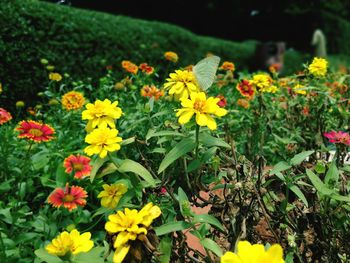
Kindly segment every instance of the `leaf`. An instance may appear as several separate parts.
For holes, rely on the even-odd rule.
[[[135,142],[135,137],[131,137],[127,139],[123,139],[121,143],[119,144],[122,146],[124,146]]]
[[[317,175],[314,174],[311,170],[307,169],[306,168],[306,173],[311,182],[318,192],[319,191],[321,194],[326,195],[330,195],[334,192],[333,191],[326,187]]]
[[[331,188],[338,182],[339,178],[339,172],[337,168],[336,163],[333,161],[330,166],[330,167],[327,172],[324,180],[326,185]]]
[[[177,222],[172,222],[164,224],[158,227],[154,227],[154,229],[156,233],[157,236],[165,235],[166,234],[187,229],[193,226],[189,222],[181,221],[175,221]]]
[[[308,202],[305,196],[300,189],[300,188],[295,185],[292,185],[288,188],[292,191],[297,195],[306,206],[307,208],[308,206]]]
[[[33,166],[35,170],[38,170],[44,167],[49,161],[49,157],[48,153],[49,153],[47,149],[45,149],[35,154],[31,157],[31,161]]]
[[[306,158],[307,157],[311,155],[311,154],[315,152],[313,150],[311,151],[305,151],[295,155],[290,161],[291,164],[295,166],[301,164]]]
[[[41,248],[34,251],[35,255],[43,261],[49,263],[60,263],[65,262],[58,257],[54,255],[49,254],[44,248]]]
[[[195,214],[193,218],[193,222],[196,223],[208,223],[216,227],[222,231],[224,231],[224,228],[218,219],[217,220],[214,216],[207,214]]]
[[[126,159],[122,161],[119,168],[118,169],[119,172],[132,172],[138,175],[147,182],[150,186],[155,187],[157,183],[157,182],[152,176],[150,172],[140,164],[139,163],[129,159]]]
[[[88,252],[82,253],[77,254],[74,258],[73,262],[76,263],[104,263],[104,258],[100,255],[104,252],[105,248],[103,247],[95,247]]]
[[[102,159],[101,158],[97,158],[96,160],[91,163],[92,167],[92,169],[90,175],[90,182],[93,182],[94,178],[95,178],[96,174],[100,168],[108,159],[107,157]]]
[[[215,253],[218,257],[221,257],[223,254],[221,249],[219,245],[214,241],[208,238],[203,238],[205,239],[200,240],[200,242],[205,248],[210,250]]]
[[[229,149],[232,147],[223,140],[219,138],[214,137],[207,133],[201,133],[199,136],[199,141],[205,145],[206,146],[210,147],[214,146],[223,147]]]
[[[158,170],[158,175],[162,172],[170,165],[179,158],[194,149],[196,145],[193,139],[191,138],[185,138],[177,144],[175,146],[164,158],[161,163]]]
[[[172,239],[169,237],[167,236],[163,238],[162,239],[159,245],[159,250],[161,254],[161,255],[159,258],[161,263],[169,263],[170,261],[172,249]]]
[[[282,161],[278,163],[277,163],[270,172],[270,175],[275,175],[280,172],[290,169],[292,166],[287,163],[283,161]]]
[[[178,189],[178,202],[179,200],[181,214],[184,216],[192,216],[194,215],[191,209],[191,207],[190,203],[186,194],[180,186]]]
[[[97,177],[100,178],[106,175],[113,173],[119,169],[114,165],[116,164],[112,163],[109,163],[98,175]]]
[[[185,135],[181,133],[174,131],[162,131],[156,132],[153,130],[149,130],[146,136],[146,140],[147,142],[150,138],[155,137],[170,136],[174,136],[185,137]]]
[[[57,187],[61,187],[65,186],[65,185],[68,180],[68,178],[69,174],[66,173],[64,168],[63,165],[58,165],[56,171],[56,185]]]

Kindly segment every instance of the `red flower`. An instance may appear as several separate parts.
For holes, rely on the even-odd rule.
[[[334,131],[330,131],[332,132],[322,134],[329,139],[329,142],[339,144],[350,145],[350,137],[349,133],[341,131],[336,132]]]
[[[64,167],[66,168],[65,172],[70,174],[73,170],[75,172],[74,177],[80,179],[81,179],[89,175],[91,171],[92,167],[93,166],[89,165],[90,162],[90,158],[83,156],[82,156],[78,154],[77,156],[71,155],[64,160]]]
[[[77,206],[81,206],[82,207],[86,205],[86,201],[87,200],[83,199],[87,197],[87,192],[82,188],[78,186],[73,186],[69,187],[67,183],[65,188],[57,188],[52,192],[48,198],[48,203],[57,208],[62,207],[62,206],[66,208],[70,211],[77,208]]]
[[[242,80],[241,82],[237,84],[236,89],[240,92],[242,96],[251,98],[253,97],[255,92],[252,84],[247,80]]]
[[[151,65],[150,67],[147,63],[143,63],[139,65],[139,68],[140,70],[148,75],[152,74],[154,71],[154,69]]]
[[[217,104],[218,106],[223,108],[224,107],[227,105],[227,101],[225,97],[222,95],[220,94],[215,97],[220,99],[221,100],[217,102]]]
[[[9,112],[2,108],[0,108],[0,125],[1,125],[11,120],[12,118],[11,114]]]
[[[52,127],[46,124],[41,123],[34,121],[28,120],[30,121],[22,121],[19,123],[19,127],[15,129],[21,133],[18,136],[18,138],[25,138],[31,140],[35,142],[45,142],[49,141],[53,139],[53,135],[55,131]]]

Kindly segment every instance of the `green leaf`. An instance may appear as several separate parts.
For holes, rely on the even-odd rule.
[[[49,254],[44,248],[41,248],[34,251],[35,255],[43,261],[47,263],[60,263],[65,262],[58,257],[54,255]]]
[[[321,194],[326,195],[330,195],[334,192],[333,191],[326,187],[324,184],[317,175],[314,174],[311,170],[307,169],[306,168],[306,173],[311,182],[318,192],[319,191]]]
[[[277,163],[270,172],[270,175],[275,175],[276,173],[284,171],[290,169],[292,166],[287,163],[283,161],[282,161],[278,163]]]
[[[93,182],[94,178],[95,178],[96,174],[101,167],[108,159],[107,157],[102,159],[101,158],[97,158],[96,160],[91,163],[92,167],[92,169],[90,175],[90,182]]]
[[[97,178],[100,178],[106,175],[113,173],[118,170],[118,169],[114,163],[110,163],[102,170],[101,171],[98,175]]]
[[[147,134],[145,139],[146,139],[147,142],[150,138],[155,137],[170,136],[172,136],[177,137],[175,136],[181,137],[185,137],[185,135],[181,133],[174,131],[162,131],[156,132],[153,130],[149,130]]]
[[[158,175],[162,172],[170,165],[179,158],[186,154],[194,149],[196,145],[193,139],[191,138],[185,138],[177,144],[175,146],[164,158],[161,163],[158,170]]]
[[[192,216],[194,215],[191,209],[191,207],[190,203],[186,194],[181,187],[179,187],[178,192],[178,202],[179,200],[181,214],[184,216]]]
[[[35,170],[38,170],[42,168],[47,164],[48,164],[49,160],[49,153],[47,149],[45,149],[35,154],[31,157],[32,164]]]
[[[105,248],[103,247],[96,247],[85,253],[80,253],[75,256],[74,257],[73,262],[76,263],[104,263],[104,260],[102,256],[101,258],[101,254],[104,252]]]
[[[223,140],[219,138],[214,137],[207,133],[201,133],[199,136],[199,142],[204,144],[206,146],[210,147],[214,146],[223,147],[229,149],[232,147]]]
[[[57,187],[61,187],[65,186],[68,179],[69,174],[66,173],[64,168],[63,165],[58,165],[56,171],[56,185]]]
[[[221,257],[223,254],[221,249],[219,245],[214,241],[208,238],[203,238],[205,239],[200,240],[200,242],[205,248],[210,250],[215,253],[218,257]]]
[[[122,146],[124,146],[135,142],[135,137],[131,137],[127,139],[123,139],[121,143],[119,144]]]
[[[175,221],[177,222],[172,222],[164,224],[158,227],[154,227],[154,229],[156,233],[157,236],[159,236],[163,235],[177,231],[181,231],[189,228],[193,226],[189,222],[181,221]]]
[[[307,208],[308,206],[308,202],[305,196],[299,188],[299,187],[296,186],[296,185],[292,185],[288,188],[292,191],[299,197],[306,206]]]
[[[330,167],[327,172],[324,180],[326,185],[331,188],[338,182],[339,178],[339,172],[337,168],[336,163],[333,161],[330,166]]]
[[[196,223],[208,223],[216,227],[222,231],[224,231],[224,227],[222,225],[219,220],[217,220],[214,216],[207,214],[195,214],[193,218],[193,222]]]
[[[291,164],[295,166],[301,164],[306,158],[307,157],[314,153],[313,149],[312,151],[305,151],[295,155],[290,161]]]
[[[161,254],[161,255],[159,258],[161,263],[169,263],[170,261],[172,249],[172,238],[171,238],[167,236],[163,238],[162,239],[159,245],[159,250]]]
[[[118,169],[119,172],[124,172],[122,173],[128,172],[132,172],[138,175],[148,183],[151,187],[155,187],[157,183],[157,182],[152,176],[150,172],[140,164],[139,163],[129,159],[126,159],[122,161],[119,168]]]

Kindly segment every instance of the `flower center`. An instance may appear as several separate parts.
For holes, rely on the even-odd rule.
[[[74,200],[74,196],[70,194],[66,194],[63,198],[63,202],[72,202]]]
[[[82,163],[75,163],[73,164],[73,168],[75,171],[79,171],[83,170],[83,166],[84,167]]]
[[[202,113],[204,110],[205,105],[206,101],[200,100],[197,99],[194,104],[193,107],[194,109]]]
[[[29,132],[31,134],[34,136],[39,136],[43,135],[43,132],[39,129],[30,129]]]

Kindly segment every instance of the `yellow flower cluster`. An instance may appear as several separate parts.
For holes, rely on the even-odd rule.
[[[217,116],[221,117],[227,114],[227,110],[221,107],[217,104],[220,100],[220,98],[209,97],[208,100],[204,92],[200,92],[198,93],[194,92],[190,94],[190,99],[184,98],[181,99],[181,104],[183,108],[178,110],[177,111],[176,115],[180,119],[177,121],[181,124],[184,124],[190,121],[190,120],[195,113],[196,117],[196,123],[200,126],[207,126],[209,129],[214,130],[217,128],[216,122],[212,116]]]
[[[221,263],[284,263],[283,255],[283,251],[282,247],[278,244],[272,245],[267,251],[262,244],[256,244],[252,245],[247,241],[240,241],[237,246],[237,253],[230,252],[226,252],[221,258]]]
[[[104,184],[103,187],[104,190],[99,193],[98,198],[101,198],[101,205],[104,207],[112,209],[116,208],[117,205],[122,196],[127,192],[127,186],[124,186],[126,185],[119,183],[121,184],[111,184],[113,185]]]
[[[258,92],[275,93],[278,89],[274,84],[273,86],[273,81],[271,77],[269,75],[265,74],[257,74],[253,76],[253,77],[250,81]]]
[[[171,73],[169,78],[166,79],[167,82],[164,85],[164,89],[168,90],[169,95],[173,95],[177,101],[181,98],[185,98],[187,99],[192,92],[199,92],[200,90],[194,75],[193,72],[185,70],[175,70],[175,73]]]
[[[117,234],[114,244],[115,251],[113,259],[113,263],[121,263],[124,259],[129,251],[131,245],[131,241],[135,240],[142,237],[143,235],[147,235],[147,230],[155,218],[159,217],[161,215],[161,211],[159,207],[155,206],[151,203],[149,203],[139,211],[135,209],[131,210],[127,208],[125,208],[124,212],[120,211],[108,217],[109,221],[105,225],[105,229],[111,234]]]
[[[293,88],[293,91],[297,94],[304,95],[308,94],[307,93],[304,86],[300,84],[296,84]]]
[[[326,59],[320,58],[315,57],[310,65],[309,64],[308,70],[310,73],[316,77],[323,77],[326,75],[327,71],[328,63]]]
[[[82,108],[85,102],[85,99],[82,93],[73,91],[63,94],[61,102],[63,107],[67,110],[76,110]]]
[[[49,79],[54,81],[58,82],[62,80],[62,76],[58,73],[55,73],[53,72],[49,74]]]
[[[60,234],[49,244],[45,247],[48,253],[61,257],[66,256],[70,252],[73,256],[82,252],[87,252],[91,250],[93,246],[93,241],[90,240],[91,236],[91,232],[88,232],[81,234],[75,229],[69,233],[65,231]]]
[[[103,100],[105,101],[97,100],[94,104],[90,103],[86,105],[86,109],[82,113],[82,120],[88,120],[88,123],[86,129],[90,133],[86,136],[85,141],[91,145],[87,146],[84,150],[85,153],[90,156],[94,154],[99,154],[100,158],[106,157],[107,153],[116,151],[120,149],[120,143],[123,139],[121,137],[117,137],[119,131],[115,127],[115,120],[120,118],[122,114],[122,110],[118,107],[118,101],[111,103],[111,101],[107,99]]]

